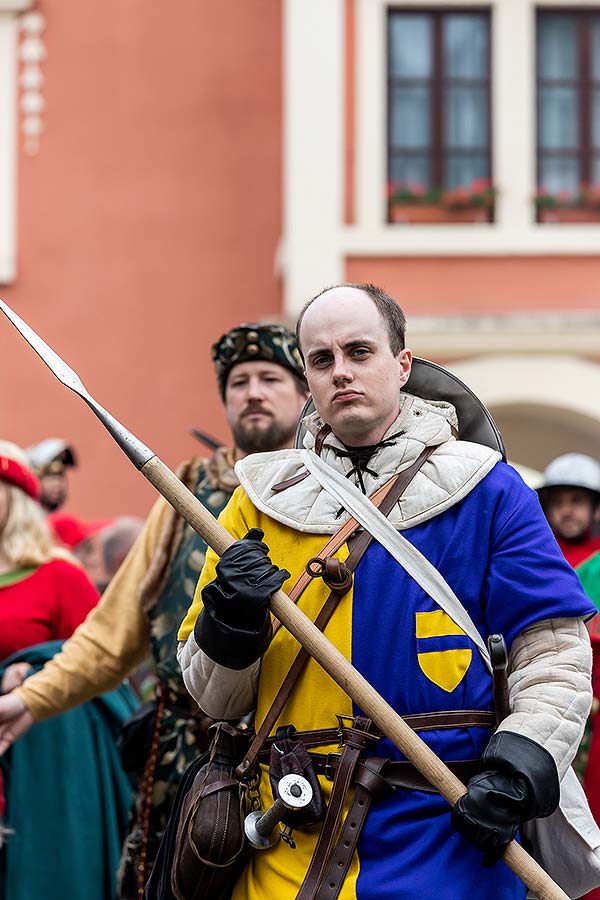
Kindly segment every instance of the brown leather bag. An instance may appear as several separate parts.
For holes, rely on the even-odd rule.
[[[235,775],[235,768],[248,748],[248,735],[225,722],[220,722],[211,727],[212,737],[208,760],[196,773],[190,789],[184,797],[178,823],[171,877],[172,892],[178,900],[227,900],[237,877],[245,864],[248,854],[244,833],[245,802],[246,786]]]

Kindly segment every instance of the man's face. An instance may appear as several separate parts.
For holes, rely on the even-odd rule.
[[[102,542],[100,530],[82,541],[73,549],[73,553],[80,562],[83,567],[92,581],[99,589],[107,584],[109,578],[105,568],[102,550]]]
[[[560,487],[548,488],[544,505],[546,516],[553,531],[561,539],[574,541],[584,538],[588,532],[592,524],[594,516],[594,504],[591,493],[583,488]]]
[[[278,364],[258,360],[238,364],[233,367],[227,379],[225,394],[225,408],[227,419],[233,434],[236,447],[245,453],[276,450],[292,446],[298,420],[308,394],[298,392],[296,379],[288,370]]]
[[[392,353],[385,323],[371,298],[359,289],[344,287],[330,290],[318,297],[305,313],[301,326],[301,345],[306,364],[306,374],[317,411],[341,441],[350,446],[366,446],[379,442],[399,413],[401,387],[408,380],[412,362],[412,353],[404,348],[396,358]]]
[[[51,473],[44,475],[40,478],[41,494],[40,502],[45,509],[51,512],[58,510],[65,502],[67,495],[67,479],[65,471],[58,473]]]

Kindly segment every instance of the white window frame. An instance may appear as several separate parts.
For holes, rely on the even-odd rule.
[[[30,8],[33,4],[32,0],[0,0],[0,284],[10,283],[16,279],[16,212],[18,132],[17,128],[18,64],[18,21],[17,14]]]
[[[597,254],[600,244],[600,226],[591,224],[561,226],[536,223],[533,199],[536,187],[535,58],[535,9],[566,6],[563,0],[491,0],[487,4],[481,0],[408,0],[357,0],[357,108],[355,193],[357,215],[355,224],[342,228],[341,250],[344,255],[412,256],[417,255],[504,255]],[[492,56],[492,166],[494,182],[500,192],[497,198],[494,223],[483,225],[400,226],[387,224],[384,192],[387,164],[386,126],[387,84],[385,68],[387,9],[412,6],[419,9],[486,6],[491,12]],[[599,7],[598,0],[573,0],[577,7]]]
[[[436,0],[354,0],[356,12],[356,91],[354,195],[356,216],[353,224],[344,225],[343,207],[345,166],[344,93],[344,0],[284,0],[284,233],[278,256],[284,277],[284,309],[291,318],[317,289],[342,279],[347,257],[597,255],[600,247],[600,226],[592,224],[537,224],[533,200],[536,187],[536,126],[535,31],[536,9],[566,6],[563,0]],[[488,7],[491,19],[492,172],[498,191],[494,224],[396,225],[386,222],[385,186],[387,177],[387,113],[386,32],[388,7],[411,7],[417,8]],[[577,7],[600,7],[600,0],[572,0]]]

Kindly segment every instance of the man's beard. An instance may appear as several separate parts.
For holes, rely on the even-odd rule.
[[[232,428],[235,446],[247,454],[279,449],[286,446],[291,446],[296,427],[285,427],[272,418],[268,427],[261,427],[254,423],[246,423],[242,417]]]

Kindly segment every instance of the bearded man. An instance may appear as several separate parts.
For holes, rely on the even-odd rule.
[[[35,722],[58,714],[119,685],[151,654],[158,682],[156,700],[142,727],[133,728],[123,754],[139,776],[131,831],[125,842],[119,873],[117,895],[120,900],[137,900],[149,875],[179,780],[188,763],[196,757],[205,739],[205,723],[183,686],[175,652],[177,629],[192,597],[206,551],[206,543],[178,517],[163,498],[154,505],[144,528],[125,561],[108,586],[97,607],[53,661],[0,702],[0,753]],[[294,334],[279,324],[243,324],[222,335],[211,350],[227,418],[234,438],[233,448],[220,447],[210,459],[193,459],[178,468],[180,478],[215,516],[219,514],[238,484],[233,464],[248,453],[292,447],[299,416],[308,394]]]
[[[407,719],[436,753],[469,783],[453,811],[386,738],[382,740],[340,687],[312,659],[306,663],[270,732],[275,754],[261,758],[259,791],[264,809],[273,801],[267,765],[276,766],[283,741],[294,736],[308,749],[327,808],[325,818],[294,829],[295,850],[285,841],[255,854],[235,884],[232,900],[407,900],[472,898],[523,900],[526,887],[498,860],[525,821],[550,815],[558,805],[561,782],[575,753],[590,703],[590,647],[584,620],[595,611],[553,540],[535,495],[494,449],[459,439],[457,412],[447,402],[422,400],[403,391],[411,373],[412,353],[404,346],[404,316],[393,299],[371,284],[330,287],[309,302],[299,318],[297,334],[316,411],[305,420],[304,448],[246,457],[235,466],[241,484],[220,519],[237,541],[219,559],[209,550],[192,607],[181,628],[179,655],[186,685],[202,709],[215,718],[234,718],[256,707],[256,728],[264,721],[298,650],[298,643],[281,627],[273,634],[268,611],[269,596],[282,585],[288,591],[307,567],[315,576],[296,602],[314,622],[329,602],[329,591],[340,594],[324,633],[400,715]],[[392,528],[374,537],[366,529],[331,553],[323,547],[347,519],[348,496],[372,495],[385,486],[398,493],[387,515]],[[509,652],[510,712],[496,728],[492,683],[484,658],[486,637],[503,633]],[[456,612],[443,603],[399,562],[403,553],[437,569],[454,598]],[[345,578],[332,578],[346,565]],[[353,585],[346,576],[354,566]]]

